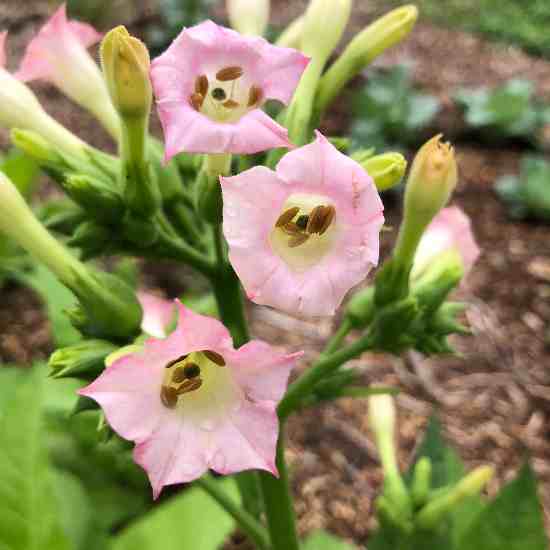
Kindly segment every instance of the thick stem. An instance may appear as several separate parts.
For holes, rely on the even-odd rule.
[[[269,536],[264,527],[251,515],[246,511],[237,505],[224,491],[220,490],[216,481],[206,476],[204,476],[195,483],[202,488],[224,508],[237,522],[241,528],[261,550],[268,550],[270,546]]]
[[[292,496],[290,491],[288,475],[284,454],[284,422],[281,420],[277,449],[276,464],[279,475],[279,479],[267,472],[260,472],[260,481],[264,498],[264,503],[273,550],[299,550],[299,544],[296,527],[296,522]]]
[[[279,419],[283,420],[296,409],[298,409],[303,398],[310,394],[317,383],[347,361],[359,355],[363,352],[371,348],[372,344],[369,336],[364,336],[350,345],[330,355],[321,357],[318,362],[309,369],[290,386],[285,396],[278,406]]]

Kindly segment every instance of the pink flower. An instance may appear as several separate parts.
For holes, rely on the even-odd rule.
[[[268,98],[288,103],[309,60],[298,51],[273,46],[261,37],[240,36],[237,32],[217,25],[209,20],[199,25],[183,30],[166,52],[153,61],[151,73],[158,111],[164,130],[166,145],[166,160],[183,151],[194,153],[230,153],[243,154],[254,153],[277,147],[290,147],[287,130],[279,125],[262,111],[261,107]]]
[[[480,250],[476,242],[472,231],[470,219],[460,208],[455,206],[442,209],[434,218],[423,235],[416,252],[411,276],[416,279],[437,256],[449,251],[455,251],[460,255],[466,275],[480,255]]]
[[[318,132],[316,141],[286,154],[278,164],[275,172],[263,167],[256,167],[231,178],[222,178],[224,233],[229,246],[230,260],[250,299],[259,304],[269,305],[288,312],[312,316],[332,315],[350,288],[362,281],[378,261],[379,249],[379,232],[384,220],[382,203],[372,179],[358,164],[338,151]]]
[[[110,425],[121,436],[136,443],[133,459],[147,471],[156,499],[165,485],[193,481],[210,468],[224,475],[256,467],[277,474],[275,459],[278,425],[276,406],[285,391],[289,374],[301,352],[284,356],[262,341],[252,341],[235,351],[228,330],[217,320],[196,314],[176,301],[179,318],[176,330],[165,339],[148,339],[141,351],[125,355],[114,362],[92,383],[78,392],[100,403]]]
[[[138,299],[143,310],[143,316],[141,325],[141,329],[147,334],[156,338],[163,338],[167,336],[167,331],[174,320],[175,315],[175,306],[174,301],[161,298],[155,295],[140,290],[137,294]]]
[[[63,3],[54,14],[29,43],[19,69],[15,76],[24,82],[41,79],[49,81],[80,105],[94,113],[112,134],[116,135],[118,131],[118,117],[113,107],[104,81],[98,66],[87,51],[89,47],[98,42],[103,36],[88,24],[67,20],[66,7]]]

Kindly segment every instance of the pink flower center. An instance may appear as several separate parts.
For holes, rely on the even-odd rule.
[[[215,74],[202,74],[195,79],[194,93],[188,98],[192,107],[214,121],[229,123],[237,121],[248,112],[256,108],[262,103],[263,95],[261,88],[250,82],[242,67],[236,66],[230,66],[219,69]]]
[[[181,356],[169,362],[166,366],[160,396],[162,403],[168,408],[176,408],[180,397],[200,389],[213,375],[212,368],[223,367],[227,365],[224,359],[220,354],[211,350],[205,350]]]

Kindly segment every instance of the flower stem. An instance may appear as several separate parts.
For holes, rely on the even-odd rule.
[[[298,409],[303,398],[310,394],[317,383],[347,361],[359,355],[363,352],[371,348],[372,344],[371,340],[367,334],[348,346],[327,356],[321,356],[319,360],[290,386],[285,396],[278,406],[278,411],[279,417],[282,421],[288,417],[294,410]]]
[[[323,355],[329,355],[333,353],[339,349],[345,338],[353,328],[351,323],[348,318],[344,318],[341,323],[338,329],[329,341],[323,351]]]
[[[241,528],[256,545],[262,550],[268,550],[270,546],[269,536],[264,527],[251,515],[245,510],[239,506],[222,490],[218,487],[218,483],[213,479],[208,476],[204,476],[195,482],[224,508],[237,522]]]
[[[273,550],[299,550],[299,544],[296,527],[296,521],[292,497],[289,485],[288,473],[284,456],[284,421],[281,421],[277,449],[276,464],[279,474],[279,479],[267,472],[263,471],[259,474],[264,499],[264,503]]]

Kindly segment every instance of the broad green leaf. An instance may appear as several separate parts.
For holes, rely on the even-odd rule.
[[[0,432],[2,436],[0,444],[0,550],[70,550],[72,547],[62,531],[56,511],[56,505],[51,486],[52,479],[43,445],[43,428],[41,420],[42,404],[42,378],[34,368],[24,374],[12,377],[9,391],[4,392],[1,397],[0,408]]]
[[[344,541],[324,531],[316,531],[308,536],[302,545],[302,550],[352,550],[357,547],[351,545]]]
[[[234,527],[234,521],[209,495],[197,488],[190,488],[180,496],[175,497],[165,504],[155,509],[143,518],[134,523],[113,540],[112,550],[215,550],[223,543]],[[218,482],[233,498],[237,499],[237,491],[232,479],[226,478]]]
[[[536,478],[527,464],[521,471],[517,478],[504,487],[496,497],[478,516],[458,544],[457,550],[545,550],[549,547],[545,532],[541,507],[537,493]]]
[[[0,170],[6,174],[18,189],[23,196],[28,197],[32,193],[33,187],[39,173],[39,168],[36,162],[30,157],[21,151],[13,148],[0,162]]]

